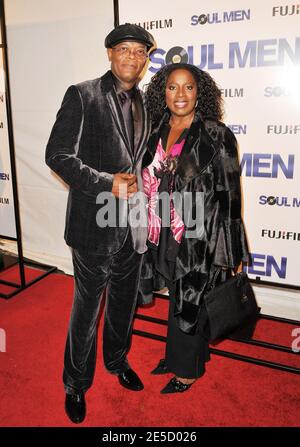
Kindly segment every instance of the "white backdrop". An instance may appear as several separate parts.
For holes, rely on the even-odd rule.
[[[0,236],[16,237],[15,219],[11,169],[9,148],[6,103],[6,78],[4,70],[4,49],[0,49]],[[1,29],[0,32],[0,44],[3,44],[2,40]]]
[[[45,147],[65,90],[70,84],[97,77],[104,73],[109,67],[103,43],[106,35],[113,27],[113,0],[5,0],[11,89],[19,193],[24,252],[29,258],[55,265],[68,273],[72,272],[70,252],[63,239],[67,189],[49,169],[44,162]],[[276,80],[274,67],[246,67],[242,69],[217,69],[209,71],[226,90],[228,94],[240,94],[240,89],[244,87],[244,97],[226,97],[227,116],[225,120],[228,124],[247,125],[247,133],[238,135],[242,153],[276,153],[286,148],[286,153],[295,155],[295,179],[285,180],[280,170],[277,178],[264,179],[242,176],[248,203],[253,193],[253,200],[257,199],[256,184],[264,195],[271,193],[289,197],[299,192],[299,186],[293,193],[286,189],[300,177],[297,163],[298,137],[293,135],[264,135],[264,140],[259,141],[252,132],[262,133],[262,125],[267,118],[261,111],[261,96],[258,89],[261,73],[268,70],[270,77],[263,88],[271,87],[272,96],[265,97],[273,109],[269,124],[288,123],[292,125],[299,123],[299,109],[295,106],[286,117],[281,104],[290,103],[291,96],[281,95],[282,91],[274,88],[283,84]],[[190,2],[172,1],[160,2],[153,0],[151,12],[141,13],[140,3],[137,8],[131,0],[120,0],[121,15],[127,14],[139,21],[164,20],[156,25],[165,26],[164,19],[173,18],[173,28],[151,29],[164,52],[176,45],[184,47],[188,44],[197,47],[215,42],[215,62],[223,62],[225,68],[228,63],[228,49],[224,43],[237,41],[235,32],[245,30],[240,42],[245,42],[251,39],[272,38],[278,33],[268,31],[269,21],[275,20],[280,38],[287,38],[295,22],[293,15],[288,17],[268,17],[265,31],[260,31],[246,22],[190,26],[181,39],[182,29],[181,23],[189,23],[190,17],[185,11]],[[300,319],[300,305],[299,292],[263,287],[255,287],[260,305],[264,313]],[[279,225],[272,217],[271,223],[276,227],[297,231],[299,219],[290,216],[292,210],[281,206],[282,218]],[[224,11],[222,3],[207,2],[195,7],[195,13]],[[272,206],[261,206],[253,219],[246,215],[248,230],[261,222],[267,209],[272,211]],[[246,3],[227,1],[226,6],[228,12],[232,8],[250,8]],[[278,255],[272,250],[284,241],[271,241],[270,250],[256,252]],[[245,114],[244,104],[257,111],[259,118]],[[11,251],[16,248],[3,239],[0,244]],[[287,266],[296,265],[296,260],[289,257]],[[264,2],[250,1],[250,6],[256,2],[264,11]],[[281,250],[285,257],[286,245]],[[153,73],[147,72],[148,80]],[[292,282],[288,276],[285,281]],[[152,64],[157,68],[160,64]],[[132,15],[136,9],[136,16]]]
[[[248,269],[249,276],[283,284],[300,285],[298,264],[300,255],[300,230],[299,226],[300,188],[299,174],[300,118],[300,6],[291,1],[282,2],[282,7],[272,0],[257,1],[241,0],[212,0],[200,2],[196,0],[151,1],[151,10],[141,9],[139,0],[120,0],[120,24],[127,21],[139,24],[149,30],[156,38],[157,48],[153,53],[143,85],[147,83],[153,74],[164,64],[179,61],[193,63],[211,74],[223,91],[226,113],[224,120],[232,129],[238,138],[244,196],[244,215],[253,263]]]
[[[101,76],[109,67],[104,46],[104,38],[113,27],[113,0],[6,0],[5,4],[10,75],[14,129],[17,163],[17,170],[24,252],[25,256],[55,265],[67,272],[72,272],[70,252],[63,239],[67,192],[67,188],[50,170],[45,164],[44,160],[46,144],[65,91],[69,85]],[[16,245],[5,241],[1,241],[5,248],[14,251]]]

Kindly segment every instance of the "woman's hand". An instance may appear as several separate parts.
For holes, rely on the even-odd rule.
[[[228,270],[232,270],[233,274],[235,275],[242,272],[243,270],[243,262],[241,262],[238,266],[234,268],[226,267],[224,266],[220,268],[224,271]]]
[[[242,272],[243,270],[243,262],[242,262],[238,265],[240,266],[235,267],[233,270],[235,275]]]

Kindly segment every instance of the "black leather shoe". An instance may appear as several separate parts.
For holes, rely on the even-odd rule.
[[[161,391],[160,393],[163,394],[176,393],[180,392],[181,393],[186,391],[196,382],[193,382],[189,384],[185,384],[182,382],[176,379],[176,377],[173,377],[168,383]]]
[[[85,419],[86,411],[86,406],[84,393],[80,393],[76,394],[66,394],[65,403],[65,409],[66,413],[71,421],[74,423],[81,423]]]
[[[118,375],[118,377],[120,384],[126,388],[131,390],[134,391],[139,391],[144,389],[144,385],[143,384],[137,375],[132,369],[129,369],[123,373]]]
[[[161,359],[158,364],[156,368],[151,371],[151,374],[156,375],[166,374],[170,372],[167,367],[165,359]]]

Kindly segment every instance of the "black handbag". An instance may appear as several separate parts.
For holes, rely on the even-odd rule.
[[[260,309],[257,304],[255,296],[247,274],[243,272],[239,273],[216,285],[216,281],[221,270],[220,268],[215,274],[207,293],[204,298],[204,302],[207,310],[209,327],[209,337],[210,341],[214,341],[218,339],[223,338],[233,333],[238,329],[242,328],[257,321]]]

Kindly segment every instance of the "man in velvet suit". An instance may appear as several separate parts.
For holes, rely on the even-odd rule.
[[[130,345],[133,314],[135,310],[142,255],[146,248],[146,229],[139,231],[119,217],[130,207],[131,198],[141,187],[141,161],[150,130],[147,115],[137,83],[147,60],[149,50],[155,44],[152,35],[137,25],[125,24],[117,27],[106,37],[105,43],[111,68],[104,76],[69,87],[65,95],[50,136],[46,151],[46,164],[70,186],[67,209],[65,233],[66,242],[72,249],[75,291],[65,351],[63,379],[66,395],[65,410],[72,422],[77,423],[84,421],[86,411],[85,394],[92,384],[96,359],[97,326],[101,297],[105,288],[107,292],[103,337],[103,353],[105,366],[108,372],[117,375],[120,384],[130,390],[138,391],[143,389],[143,383],[130,367],[126,356]],[[98,220],[99,211],[106,203],[103,198],[112,197],[115,202],[115,222],[106,226]]]

